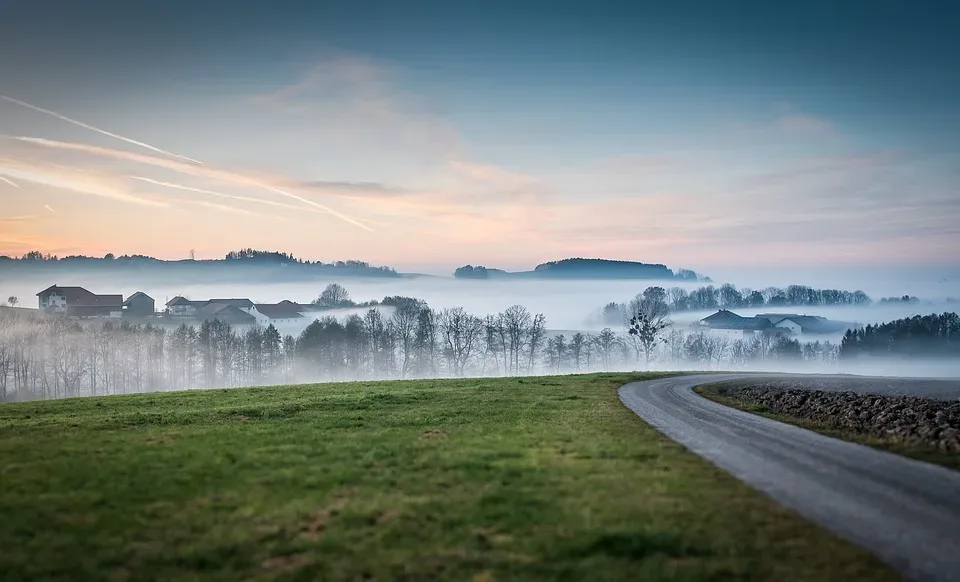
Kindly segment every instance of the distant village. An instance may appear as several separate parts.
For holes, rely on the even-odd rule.
[[[139,290],[126,298],[119,294],[96,294],[82,287],[53,285],[37,293],[39,312],[62,315],[79,319],[113,320],[160,325],[198,325],[206,321],[218,320],[236,327],[260,326],[265,327],[272,325],[285,333],[297,333],[330,308],[310,303],[303,304],[288,300],[272,303],[255,303],[247,298],[218,298],[192,300],[179,295],[167,301],[162,310],[157,310],[154,298]],[[860,326],[856,323],[830,320],[821,316],[784,313],[764,313],[746,318],[724,308],[694,323],[693,327],[735,339],[742,338],[748,339],[759,335],[776,336],[838,336],[849,330]]]
[[[96,294],[82,287],[53,285],[37,293],[39,312],[60,315],[80,319],[114,320],[161,325],[200,324],[206,321],[218,320],[239,327],[259,325],[265,327],[271,325],[289,331],[304,327],[318,316],[313,313],[325,308],[312,304],[301,304],[286,300],[276,303],[256,303],[246,298],[216,298],[201,300],[191,300],[178,295],[167,302],[162,310],[157,311],[155,299],[140,290],[125,298],[119,294]]]

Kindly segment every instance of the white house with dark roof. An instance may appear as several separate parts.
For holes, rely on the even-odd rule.
[[[741,334],[745,337],[751,337],[759,333],[766,333],[800,335],[822,335],[841,334],[847,330],[856,326],[856,324],[838,321],[832,321],[820,316],[812,316],[792,314],[777,314],[773,313],[761,314],[751,317],[743,317],[726,309],[722,309],[716,313],[700,320],[697,325],[719,332],[727,333],[731,335]]]

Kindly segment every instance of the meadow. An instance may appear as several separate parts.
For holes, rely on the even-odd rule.
[[[619,402],[616,388],[643,374],[599,374],[582,376],[381,382],[206,390],[17,403],[0,405],[0,578],[7,580],[78,579],[118,580],[361,580],[892,580],[898,577],[873,557],[781,507],[653,430]]]

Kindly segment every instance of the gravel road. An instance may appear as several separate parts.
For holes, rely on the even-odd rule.
[[[819,434],[721,405],[695,394],[691,389],[697,385],[728,380],[758,380],[757,374],[700,374],[633,383],[621,387],[620,399],[643,419],[674,440],[781,503],[847,539],[870,550],[910,579],[926,581],[960,581],[960,473]],[[948,381],[832,376],[775,376],[762,377],[816,388],[891,394],[911,394],[941,398],[960,397],[960,382]]]

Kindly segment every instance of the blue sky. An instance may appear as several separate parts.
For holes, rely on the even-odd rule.
[[[38,247],[55,252],[148,252],[162,256],[218,255],[236,246],[268,246],[323,260],[352,257],[394,264],[437,268],[468,262],[514,267],[569,255],[607,256],[689,266],[716,264],[957,263],[960,166],[960,8],[948,1],[676,2],[184,2],[7,1],[0,29],[0,60],[0,93],[119,135],[204,162],[204,172],[122,154],[159,154],[8,101],[0,104],[0,171],[0,253]],[[13,136],[42,138],[59,143],[17,141]]]

